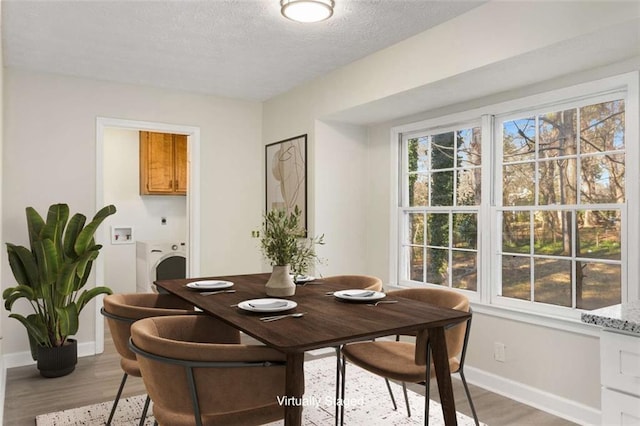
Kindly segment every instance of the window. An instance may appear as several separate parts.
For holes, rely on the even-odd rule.
[[[629,209],[638,210],[637,188],[630,190],[626,182],[640,182],[636,168],[627,168],[625,164],[638,164],[637,74],[630,78],[611,78],[609,83],[595,82],[399,128],[400,156],[397,245],[397,271],[399,284],[407,286],[438,285],[463,290],[475,302],[575,318],[575,312],[617,304],[640,293],[636,283],[630,290],[626,278],[638,275],[638,266],[625,260],[639,258],[640,245],[636,215],[628,219]]]
[[[403,162],[405,166],[404,182],[406,205],[403,212],[404,229],[402,243],[404,277],[413,282],[437,284],[474,291],[477,289],[478,241],[477,235],[478,215],[481,199],[481,132],[479,126],[469,126],[441,132],[422,132],[404,137]]]
[[[501,275],[499,293],[502,297],[579,309],[592,309],[621,303],[622,238],[625,208],[625,104],[623,99],[614,98],[608,101],[520,115],[515,118],[499,119],[497,123],[502,148],[498,184],[502,187],[497,212],[501,225],[500,264]]]

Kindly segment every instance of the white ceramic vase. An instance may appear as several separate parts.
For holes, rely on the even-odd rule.
[[[275,265],[269,280],[268,281],[265,286],[267,295],[274,297],[283,297],[295,295],[296,286],[290,274],[290,266],[288,265],[281,266]]]

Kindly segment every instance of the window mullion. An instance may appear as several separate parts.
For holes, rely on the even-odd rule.
[[[422,254],[422,274],[420,282],[423,284],[426,283],[427,270],[426,269],[426,254],[427,252],[426,245],[422,245],[424,246],[421,246]]]
[[[537,114],[534,119],[535,127],[535,138],[534,161],[534,174],[533,178],[534,180],[534,204],[535,206],[539,205],[540,184],[539,155],[539,127],[539,117]]]
[[[581,189],[582,185],[582,176],[581,169],[582,171],[581,148],[581,108],[577,108],[576,115],[576,187],[577,191],[576,198],[576,204],[578,205],[582,204],[582,193]]]
[[[453,287],[453,215],[452,211],[449,211],[448,218],[449,225],[448,246],[448,284],[447,282],[449,288]],[[455,177],[454,179],[454,189],[455,187]],[[454,199],[455,197],[455,191],[454,193]]]
[[[431,196],[433,192],[433,186],[432,188],[433,182],[433,173],[431,168],[432,160],[432,140],[431,136],[427,136],[427,161],[429,173],[427,174],[428,178],[428,183],[427,206],[431,206],[433,205]]]
[[[529,211],[530,242],[529,246],[530,266],[530,271],[529,275],[530,283],[530,301],[533,302],[535,301],[535,259],[534,255],[535,251],[534,249],[535,239],[535,234],[534,211],[533,209]]]
[[[571,225],[572,229],[571,234],[571,264],[572,266],[571,271],[572,303],[572,307],[575,309],[577,306],[577,250],[578,250],[577,243],[577,233],[578,231],[576,210],[574,208],[571,212],[572,221]]]
[[[493,303],[498,293],[499,273],[500,260],[498,246],[500,240],[498,236],[498,227],[497,194],[501,192],[501,171],[497,165],[501,163],[497,159],[502,153],[501,132],[495,127],[495,119],[493,115],[486,114],[482,116],[481,132],[483,155],[481,166],[482,180],[481,192],[489,196],[482,196],[478,223],[479,275],[480,279],[478,284],[481,300],[488,304]]]

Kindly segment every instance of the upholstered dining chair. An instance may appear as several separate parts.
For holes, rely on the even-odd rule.
[[[153,402],[153,413],[159,425],[174,426],[211,425],[258,425],[284,418],[284,407],[278,403],[278,396],[285,395],[285,354],[265,346],[240,344],[239,331],[212,317],[204,315],[156,317],[137,321],[131,329],[130,347],[137,355],[146,389]]]
[[[415,343],[400,340],[398,335],[395,341],[383,340],[353,343],[345,345],[342,349],[343,360],[342,365],[342,397],[344,397],[344,388],[346,360],[368,371],[385,378],[394,408],[397,409],[388,379],[401,381],[408,415],[411,416],[405,383],[425,383],[425,425],[428,425],[429,415],[430,378],[436,374],[430,356],[430,349],[428,345],[428,332],[415,333]],[[464,374],[464,364],[471,325],[471,317],[464,323],[457,324],[445,330],[445,338],[449,359],[449,365],[451,374],[459,372],[474,419],[476,425],[480,425]],[[406,289],[388,292],[389,296],[409,298],[442,307],[471,312],[467,297],[456,291],[443,288],[430,288]]]
[[[321,281],[325,283],[340,283],[349,289],[359,289],[375,291],[383,291],[383,285],[381,280],[375,276],[365,275],[336,275],[323,278]],[[342,367],[343,361],[341,355],[340,355],[342,347],[340,346],[335,346],[336,356],[336,400],[338,400],[342,381]],[[338,404],[335,408],[336,420],[340,415],[339,413],[341,408]]]
[[[140,319],[154,316],[187,314],[195,313],[194,306],[172,295],[152,293],[131,293],[127,294],[114,294],[104,297],[103,306],[101,312],[106,318],[116,350],[120,356],[120,364],[124,373],[119,387],[106,425],[110,426],[128,376],[141,377],[140,369],[135,354],[129,349],[128,344],[130,336],[130,327],[133,322]],[[140,425],[144,423],[149,403],[148,396],[141,416]]]
[[[361,288],[367,290],[378,291],[382,291],[383,286],[381,280],[375,276],[363,275],[336,275],[327,277],[321,279],[322,282],[329,283],[341,283],[350,288],[357,289]]]

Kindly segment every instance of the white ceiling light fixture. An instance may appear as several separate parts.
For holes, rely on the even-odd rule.
[[[308,23],[323,21],[329,18],[333,15],[333,9],[335,4],[333,0],[280,0],[281,10],[282,15],[291,20],[299,22]]]

